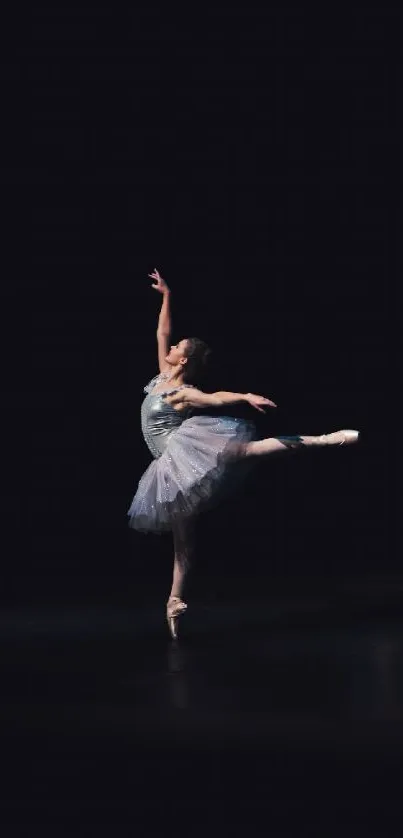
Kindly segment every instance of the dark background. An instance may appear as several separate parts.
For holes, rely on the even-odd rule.
[[[4,488],[15,545],[5,571],[5,599],[124,598],[129,602],[166,596],[171,570],[171,541],[130,532],[125,514],[150,457],[141,436],[139,416],[143,385],[157,372],[155,331],[161,297],[150,289],[147,275],[156,265],[172,288],[174,339],[194,335],[207,339],[215,353],[211,387],[262,393],[278,402],[279,410],[257,420],[259,434],[320,433],[346,427],[362,430],[361,447],[285,456],[262,463],[237,496],[200,522],[197,569],[193,577],[193,597],[219,598],[306,585],[305,589],[385,576],[398,580],[400,568],[393,550],[393,445],[384,416],[393,399],[387,377],[392,367],[395,315],[392,281],[396,254],[397,76],[398,15],[385,9],[312,14],[292,8],[241,12],[220,5],[210,14],[198,7],[168,20],[157,9],[107,10],[40,5],[12,22],[16,40],[8,44],[4,108],[9,107],[9,141],[1,172],[8,199],[8,214],[18,222],[12,243],[24,266],[8,275],[7,296],[16,305],[27,346],[21,353],[23,376],[8,375],[5,394],[26,457]]]

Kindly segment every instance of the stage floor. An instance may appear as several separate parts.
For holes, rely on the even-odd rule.
[[[162,605],[148,604],[141,608],[102,604],[3,608],[0,614],[2,670],[1,711],[3,751],[7,765],[3,810],[12,822],[27,823],[35,810],[58,824],[58,812],[85,810],[93,826],[110,805],[115,813],[141,811],[156,817],[155,802],[183,791],[181,807],[214,797],[219,787],[222,810],[240,804],[230,797],[227,786],[245,802],[253,797],[258,808],[270,799],[276,807],[280,798],[293,803],[294,808],[320,797],[359,806],[365,798],[372,811],[387,796],[390,816],[397,798],[403,740],[403,631],[396,589],[370,590],[364,584],[334,597],[272,598],[216,603],[191,602],[183,624],[183,640],[175,645],[168,638]]]

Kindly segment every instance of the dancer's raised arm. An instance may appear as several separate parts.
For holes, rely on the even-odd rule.
[[[158,359],[160,372],[165,372],[169,369],[169,365],[167,364],[165,359],[169,351],[170,346],[171,328],[170,299],[170,290],[167,284],[155,268],[153,272],[148,276],[155,281],[151,286],[162,295],[162,303],[158,322],[157,331]]]
[[[270,407],[278,407],[274,402],[264,397],[250,393],[243,394],[226,391],[219,391],[209,394],[197,389],[193,387],[184,387],[168,398],[171,405],[182,403],[190,405],[189,406],[201,408],[208,407],[218,407],[245,402],[261,412],[265,412],[265,408]]]

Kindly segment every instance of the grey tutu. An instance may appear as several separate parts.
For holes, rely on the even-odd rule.
[[[254,423],[235,418],[198,415],[183,419],[178,427],[172,428],[165,438],[162,453],[155,449],[156,434],[151,440],[147,436],[147,428],[142,425],[145,438],[155,458],[143,475],[129,510],[129,526],[143,532],[161,532],[172,529],[176,522],[192,517],[215,504],[231,492],[249,469],[247,460],[242,457],[242,445],[254,437]],[[165,411],[178,413],[165,402]],[[161,406],[161,394],[147,398],[158,400]],[[160,433],[165,435],[166,421]],[[150,402],[146,406],[148,419]]]

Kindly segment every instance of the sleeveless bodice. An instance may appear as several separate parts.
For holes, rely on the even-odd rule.
[[[146,395],[141,408],[141,423],[143,435],[146,443],[150,451],[154,458],[159,458],[164,451],[168,440],[172,432],[178,428],[186,418],[188,418],[191,412],[191,408],[180,411],[177,410],[165,400],[165,395],[177,392],[181,387],[168,389],[154,394],[150,392],[164,377],[160,375],[155,377],[145,389]]]

